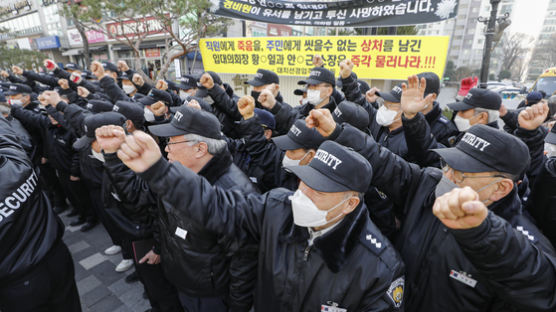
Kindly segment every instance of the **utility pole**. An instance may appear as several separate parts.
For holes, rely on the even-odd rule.
[[[486,88],[489,77],[489,71],[492,48],[494,38],[496,33],[499,32],[503,32],[505,28],[512,22],[508,20],[509,14],[507,13],[503,16],[497,19],[498,11],[498,6],[501,0],[490,0],[491,7],[490,16],[488,20],[485,18],[479,16],[478,21],[487,25],[487,30],[486,28],[482,63],[480,77],[480,88]],[[497,21],[500,26],[498,30],[496,28]]]

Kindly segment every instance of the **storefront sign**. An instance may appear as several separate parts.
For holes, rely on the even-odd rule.
[[[165,29],[164,25],[159,21],[153,17],[149,17],[145,18],[139,18],[135,20],[130,20],[123,22],[123,26],[121,22],[114,23],[110,23],[105,26],[109,34],[113,37],[119,38],[123,38],[127,36],[132,37],[140,36],[146,33],[149,35],[164,33]]]
[[[313,67],[312,58],[316,53],[323,57],[325,67],[338,73],[340,62],[349,58],[355,65],[353,70],[360,78],[405,80],[408,76],[423,72],[433,72],[442,77],[445,65],[449,41],[449,36],[328,36],[326,37],[279,37],[243,38],[227,38],[201,39],[200,48],[205,69],[221,73],[255,74],[258,68],[271,70],[280,75],[299,76],[308,76],[310,71]]]
[[[36,44],[38,49],[40,50],[49,49],[59,48],[60,46],[60,41],[58,36],[47,36],[49,37],[44,37],[35,39]]]

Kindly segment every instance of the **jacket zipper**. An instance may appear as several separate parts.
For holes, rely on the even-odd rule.
[[[307,246],[304,251],[304,261],[308,261],[308,257],[310,253],[310,251],[312,246]]]

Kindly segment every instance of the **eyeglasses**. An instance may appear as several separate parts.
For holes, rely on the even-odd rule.
[[[493,177],[502,178],[508,178],[505,176],[500,174],[488,175],[484,175],[470,176],[466,175],[462,172],[454,169],[452,168],[446,163],[442,160],[441,161],[441,165],[442,171],[446,173],[447,172],[451,170],[452,171],[452,175],[456,184],[461,183],[466,179],[488,178],[495,178]]]
[[[169,149],[171,145],[185,143],[194,142],[198,142],[194,140],[183,140],[185,141],[172,142],[168,141],[167,144],[167,145]]]

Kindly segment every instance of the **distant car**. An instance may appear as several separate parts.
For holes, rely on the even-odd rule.
[[[492,89],[502,87],[512,86],[507,84],[506,83],[494,81],[488,81],[487,84],[487,89]]]
[[[502,99],[502,103],[509,109],[515,109],[524,98],[527,95],[523,93],[523,89],[521,88],[510,86],[498,86],[491,89],[493,91],[499,94]]]

